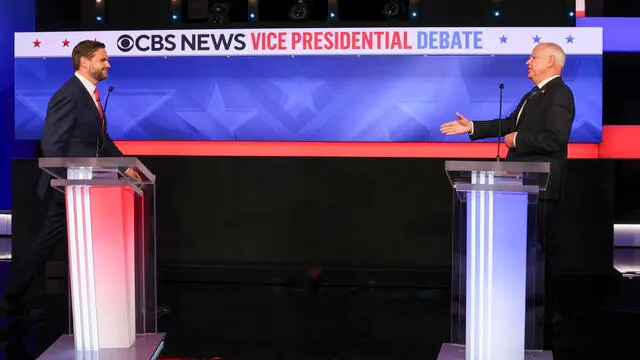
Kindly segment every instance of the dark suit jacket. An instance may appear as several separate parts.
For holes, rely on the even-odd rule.
[[[108,135],[102,138],[102,121],[96,105],[92,97],[79,79],[74,75],[54,93],[48,105],[41,142],[43,157],[94,157],[98,156],[111,157],[123,156]],[[50,175],[43,172],[38,187],[38,195],[43,198],[49,190]]]
[[[556,200],[561,197],[565,180],[564,170],[570,133],[575,115],[575,109],[573,93],[560,77],[548,82],[534,95],[529,98],[530,93],[526,94],[512,113],[506,118],[502,120],[500,137],[513,132],[517,132],[515,148],[510,148],[506,158],[507,161],[533,161],[550,162],[551,170],[547,191],[540,194],[542,199]],[[497,120],[490,121],[474,121],[474,132],[470,136],[472,140],[494,137],[498,137]],[[528,98],[519,120],[516,125],[517,115],[527,98]]]

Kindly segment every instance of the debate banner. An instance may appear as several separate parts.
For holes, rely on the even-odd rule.
[[[107,110],[109,133],[115,140],[173,140],[375,142],[466,142],[467,136],[447,137],[438,133],[440,124],[455,118],[456,111],[476,120],[487,120],[509,115],[534,84],[528,79],[526,62],[535,45],[551,41],[563,47],[568,57],[562,77],[575,94],[576,112],[571,142],[600,142],[602,122],[602,28],[421,28],[214,29],[143,31],[15,33],[16,138],[39,139],[50,97],[72,75],[71,50],[79,41],[89,39],[103,42],[110,57],[109,78],[98,85],[103,95],[112,87]],[[504,83],[503,113],[499,113],[499,83]]]

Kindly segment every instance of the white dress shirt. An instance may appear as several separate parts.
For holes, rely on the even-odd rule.
[[[97,108],[99,112],[99,107],[94,93],[96,86],[77,72],[75,72],[75,76],[80,80],[94,101],[95,106],[96,104],[96,110]]]

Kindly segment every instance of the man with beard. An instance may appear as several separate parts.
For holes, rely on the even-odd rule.
[[[106,133],[106,121],[100,95],[96,85],[107,77],[110,66],[104,43],[87,40],[79,43],[73,48],[72,57],[75,74],[56,91],[49,102],[41,142],[44,157],[119,157],[123,155]],[[58,245],[67,239],[67,226],[64,194],[49,187],[51,176],[43,172],[38,185],[38,195],[49,203],[49,208],[40,232],[23,257],[12,265],[12,277],[4,301],[0,302],[0,314],[8,315],[14,319],[25,319],[26,311],[23,301],[23,297],[35,276],[44,266],[47,260]],[[140,180],[140,176],[135,169],[127,169],[124,175]]]

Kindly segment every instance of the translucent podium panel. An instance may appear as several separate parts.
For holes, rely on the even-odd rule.
[[[508,360],[524,359],[525,350],[542,350],[544,294],[544,254],[538,232],[538,196],[541,186],[546,187],[550,166],[546,163],[446,162],[446,169],[454,190],[452,265],[451,343],[466,345],[465,355],[467,359]]]
[[[520,194],[477,192],[470,192],[465,195],[466,202],[461,201],[459,194],[454,194],[452,265],[451,334],[451,343],[466,344],[467,324],[472,320],[471,326],[479,326],[486,322],[499,323],[500,319],[495,317],[512,317],[515,312],[522,322],[516,324],[524,329],[523,349],[532,350],[542,349],[543,341],[544,277],[544,252],[539,241],[537,196],[533,194]],[[524,291],[524,303],[520,302],[511,307],[494,300],[507,299],[513,300],[523,296]],[[471,278],[482,279],[472,290],[468,285]],[[487,212],[491,206],[493,215],[480,218],[478,212]],[[488,310],[480,310],[492,302],[496,303]],[[487,330],[474,332],[473,336],[479,336]],[[517,332],[513,329],[503,328],[497,330]],[[477,342],[488,339],[476,338]],[[472,221],[474,214],[478,220]],[[485,254],[484,263],[481,254]]]

